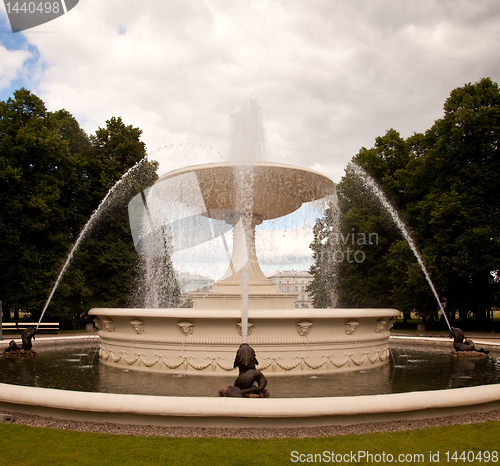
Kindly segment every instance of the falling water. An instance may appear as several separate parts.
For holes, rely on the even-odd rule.
[[[233,161],[255,162],[262,159],[265,153],[265,141],[261,110],[254,100],[248,100],[231,115],[230,119],[232,127],[229,158]],[[253,199],[253,164],[246,164],[235,167],[235,178],[238,188],[237,207],[244,233],[245,240],[243,243],[246,250],[242,256],[247,258],[241,274],[241,314],[242,342],[247,343],[248,323],[249,289],[250,253],[249,248],[252,243],[254,228],[252,215]]]
[[[451,326],[448,319],[435,287],[427,270],[418,250],[409,233],[406,226],[400,217],[397,211],[389,201],[384,193],[376,183],[360,166],[354,164],[350,164],[356,175],[362,179],[367,187],[369,187],[372,191],[379,199],[382,204],[390,214],[394,222],[405,238],[417,260],[434,295],[436,300],[450,330],[451,332]]]
[[[252,167],[242,167],[238,172],[238,181],[241,187],[241,196],[239,200],[243,208],[240,212],[242,225],[244,233],[244,240],[243,244],[245,248],[243,257],[247,257],[242,270],[240,287],[241,289],[241,316],[242,322],[241,326],[242,332],[242,343],[246,343],[248,334],[248,318],[249,296],[250,253],[249,249],[252,243],[253,230],[251,209],[252,205],[252,199],[251,192],[253,173]]]
[[[319,274],[320,283],[327,289],[332,289],[329,299],[329,303],[324,305],[332,308],[336,308],[338,304],[337,287],[338,289],[339,267],[340,261],[334,260],[340,254],[342,254],[342,242],[337,240],[331,241],[331,237],[340,231],[340,210],[336,191],[325,199],[328,209],[322,214],[325,221],[317,222],[313,228],[314,234],[318,237],[322,244],[326,253],[318,256],[319,266],[316,273]],[[323,260],[325,259],[334,258],[333,260]]]
[[[62,279],[67,268],[71,262],[75,253],[86,236],[94,226],[108,205],[112,196],[128,177],[131,174],[147,159],[144,157],[126,172],[107,193],[97,208],[92,214],[80,233],[68,256],[58,276],[54,285],[44,306],[36,327],[37,329],[40,324],[56,290],[59,284]]]

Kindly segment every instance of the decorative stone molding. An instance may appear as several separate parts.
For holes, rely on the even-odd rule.
[[[197,374],[201,376],[231,375],[238,372],[232,369],[235,351],[242,343],[240,310],[229,310],[227,316],[211,311],[196,311],[188,309],[129,309],[121,311],[103,309],[91,316],[99,318],[102,363],[115,368],[169,374]],[[249,311],[248,342],[255,350],[259,364],[258,369],[273,375],[305,375],[337,373],[369,369],[384,366],[387,362],[386,351],[389,334],[386,330],[396,312],[392,310],[373,312],[369,310],[312,310],[281,311],[275,315],[270,311]],[[379,332],[374,332],[377,325],[383,329]],[[140,333],[142,321],[144,325],[144,332]]]
[[[102,330],[103,326],[103,324],[99,317],[95,317],[94,320],[94,322],[96,326],[99,330]]]
[[[135,319],[130,322],[131,324],[134,328],[137,334],[141,334],[144,333],[145,327],[145,323],[142,321],[138,319]]]
[[[203,361],[197,362],[197,358],[192,356],[178,356],[176,361],[171,360],[168,354],[153,353],[152,355],[137,351],[131,355],[126,351],[100,346],[100,358],[107,363],[132,366],[143,366],[149,368],[154,367],[160,370],[184,370],[193,369],[197,371],[207,370],[215,372],[219,369],[225,372],[230,372],[235,370],[231,363],[225,364],[222,357],[205,356]],[[280,356],[272,356],[264,357],[264,363],[258,366],[258,370],[263,371],[267,369],[274,372],[280,369],[286,371],[322,370],[335,371],[341,369],[345,366],[369,366],[383,362],[389,358],[389,348],[380,348],[374,350],[371,356],[368,351],[346,353],[342,355],[322,354],[315,363],[309,355],[301,355],[293,356],[291,362]]]
[[[107,319],[103,319],[102,321],[107,331],[112,332],[114,331],[114,323],[112,319],[106,318]]]
[[[305,338],[297,334],[288,336],[274,335],[259,337],[252,336],[252,346],[256,348],[260,346],[275,347],[279,347],[295,345],[301,347],[305,346],[309,348],[319,345],[345,345],[352,347],[352,337],[344,333],[341,335],[334,335],[330,334],[316,335],[313,331],[313,335],[310,334]],[[111,333],[107,333],[105,337],[108,343],[122,341],[126,339],[135,345],[150,344],[158,344],[165,345],[182,346],[186,344],[186,337],[180,330],[177,335],[169,335],[154,333],[154,330],[140,335],[122,331],[120,331],[115,324],[115,331]],[[200,346],[223,347],[238,347],[241,343],[241,335],[235,332],[232,336],[228,335],[226,336],[194,334],[190,336],[189,343],[192,347]],[[374,341],[385,341],[384,333],[375,334],[371,333],[364,333],[357,335],[356,340],[359,343],[367,341],[368,345]]]
[[[389,330],[394,326],[395,320],[393,317],[391,317],[388,322],[386,330],[390,331]]]
[[[247,327],[247,336],[249,336],[251,335],[254,324],[248,322]],[[242,323],[237,323],[238,333],[241,337],[242,335]]]
[[[193,330],[195,325],[191,322],[187,321],[181,321],[177,324],[182,333],[186,336],[191,335],[193,334]]]
[[[209,361],[196,364],[194,356],[178,356],[178,361],[169,361],[169,356],[156,353],[152,355],[152,358],[143,352],[134,352],[132,358],[127,357],[129,353],[123,350],[119,351],[109,348],[100,347],[100,357],[103,361],[110,362],[117,364],[121,364],[125,363],[129,366],[143,366],[148,368],[155,367],[158,369],[183,370],[190,368],[200,371],[210,368],[214,372],[219,368],[225,371],[236,371],[232,365],[227,365],[222,362],[220,357],[205,357],[204,359]]]
[[[304,321],[296,323],[298,335],[304,337],[308,335],[313,325],[312,322],[307,321]]]
[[[314,364],[308,356],[295,356],[293,364],[286,364],[282,361],[283,357],[265,357],[266,363],[258,367],[260,371],[270,368],[273,372],[279,368],[286,371],[290,371],[300,366],[302,371],[308,368],[314,370],[320,369],[322,367],[339,369],[346,365],[350,366],[353,365],[357,366],[373,364],[385,361],[389,356],[389,350],[387,348],[380,350],[375,350],[373,357],[369,356],[368,352],[365,351],[360,354],[350,353],[344,353],[342,361],[336,361],[334,355],[320,355],[324,359]]]
[[[345,322],[345,333],[346,335],[350,335],[354,332],[356,328],[359,324],[359,322],[355,320],[352,320]]]
[[[380,319],[376,322],[374,331],[377,333],[378,333],[382,332],[385,328],[386,323],[388,322],[384,321],[386,320]]]

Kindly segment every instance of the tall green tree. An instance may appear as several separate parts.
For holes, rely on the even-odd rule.
[[[90,137],[91,149],[86,161],[84,172],[87,181],[86,196],[88,204],[87,212],[96,209],[105,198],[101,215],[93,214],[89,234],[76,254],[69,274],[60,287],[49,312],[68,324],[86,321],[88,310],[94,307],[127,307],[135,282],[135,273],[138,256],[133,244],[128,215],[128,204],[135,195],[157,179],[157,163],[145,160],[145,145],[140,139],[142,131],[138,128],[123,123],[122,118],[112,118],[107,121],[105,128],[100,128]],[[121,178],[131,168],[128,177]],[[105,197],[112,188],[112,195]]]
[[[341,246],[343,253],[339,264],[338,281],[338,288],[339,300],[343,307],[389,307],[395,305],[390,294],[392,286],[390,272],[387,265],[386,258],[394,242],[400,240],[401,236],[388,213],[376,198],[368,185],[353,166],[349,166],[346,170],[346,174],[338,186],[339,200],[339,206],[341,214],[340,229]]]
[[[475,84],[468,84],[452,91],[444,106],[444,117],[436,122],[425,134],[415,134],[405,140],[394,130],[390,130],[382,137],[377,138],[374,147],[369,149],[362,148],[352,161],[360,166],[378,183],[407,225],[441,298],[446,302],[449,313],[453,316],[458,310],[462,317],[473,316],[484,325],[486,318],[486,311],[491,302],[491,277],[498,277],[500,258],[500,195],[500,159],[499,146],[500,124],[500,92],[497,84],[486,78]],[[366,254],[367,260],[360,264],[339,264],[338,292],[341,303],[356,306],[370,304],[394,305],[407,313],[414,310],[426,318],[435,317],[438,307],[422,272],[408,246],[397,230],[386,222],[386,216],[369,191],[359,186],[351,169],[346,169],[346,175],[338,186],[342,234],[372,231],[380,233],[377,248],[370,247],[371,256]]]
[[[463,317],[471,313],[484,323],[486,316],[488,278],[499,269],[500,257],[500,195],[500,180],[498,176],[500,165],[499,139],[500,135],[500,94],[498,85],[487,77],[475,84],[468,84],[452,91],[444,106],[445,114],[420,139],[419,156],[412,159],[408,165],[399,175],[406,187],[405,194],[408,200],[406,211],[414,232],[424,245],[424,249],[442,294],[446,300],[450,311],[460,311]]]
[[[0,235],[0,295],[9,308],[40,309],[47,294],[47,284],[52,280],[60,257],[66,253],[68,244],[74,237],[74,225],[82,221],[75,204],[78,182],[75,176],[81,161],[77,153],[72,151],[69,142],[70,138],[64,128],[75,123],[67,113],[52,114],[46,110],[44,103],[27,89],[21,89],[5,102],[0,102]],[[84,137],[81,145],[87,144]]]
[[[28,310],[34,320],[38,318],[64,262],[83,226],[109,190],[127,170],[135,165],[134,176],[121,184],[107,204],[107,208],[78,251],[53,297],[45,318],[60,321],[62,326],[72,327],[82,322],[88,309],[95,305],[121,306],[127,302],[132,280],[131,276],[137,257],[131,238],[127,214],[127,203],[138,192],[156,180],[156,164],[144,161],[145,147],[140,138],[142,130],[124,124],[121,118],[112,118],[92,136],[88,137],[71,114],[64,110],[48,112],[42,100],[26,89],[21,89],[0,105],[0,296],[8,316],[10,308]]]
[[[338,304],[338,261],[339,245],[337,239],[331,234],[338,228],[338,206],[332,203],[325,211],[322,217],[317,220],[313,228],[314,238],[310,246],[313,251],[313,256],[314,262],[309,271],[314,278],[308,286],[307,291],[312,297],[314,308],[321,308],[336,307]]]

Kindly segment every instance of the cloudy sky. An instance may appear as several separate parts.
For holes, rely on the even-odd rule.
[[[112,116],[121,116],[125,123],[140,127],[149,152],[184,143],[210,145],[211,149],[186,162],[209,162],[225,155],[230,127],[229,116],[245,99],[255,99],[262,108],[269,159],[314,168],[339,181],[345,166],[362,146],[372,147],[376,137],[393,127],[405,137],[428,129],[441,115],[444,102],[454,88],[487,76],[500,82],[500,1],[494,0],[191,0],[80,0],[77,6],[62,17],[32,29],[12,34],[3,3],[0,7],[0,100],[5,100],[23,85],[43,98],[49,110],[68,109],[90,134]]]

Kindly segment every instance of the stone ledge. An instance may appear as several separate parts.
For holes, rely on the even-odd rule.
[[[80,392],[0,384],[0,409],[49,416],[53,418],[142,425],[218,427],[295,427],[357,424],[371,422],[433,418],[456,414],[487,412],[500,408],[500,384],[444,390],[380,395],[324,398],[252,399],[210,397],[169,397]]]

